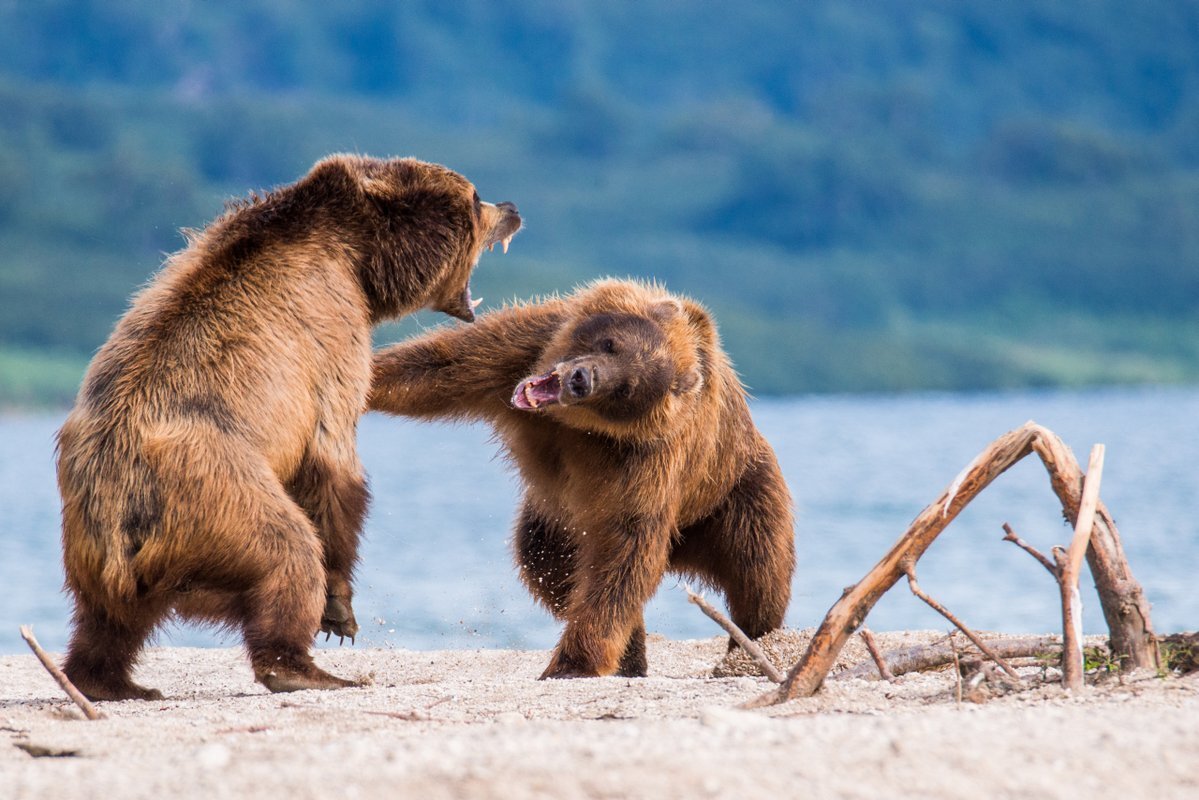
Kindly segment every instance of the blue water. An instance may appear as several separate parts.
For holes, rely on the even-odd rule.
[[[797,504],[798,565],[788,625],[815,626],[842,591],[868,571],[925,505],[934,500],[968,462],[994,438],[1032,418],[1059,433],[1084,464],[1093,442],[1108,446],[1101,494],[1120,528],[1132,569],[1149,595],[1159,633],[1199,628],[1199,508],[1199,389],[1147,389],[1064,392],[778,399],[755,402],[754,417],[776,450]],[[407,648],[550,647],[559,626],[531,601],[518,581],[508,547],[518,485],[483,427],[428,425],[369,415],[360,424],[360,448],[375,498],[366,528],[355,604],[363,645]],[[1003,521],[1043,551],[1070,538],[1040,461],[1030,456],[996,481],[941,535],[918,565],[922,586],[975,628],[1022,632],[1055,630],[1060,624],[1053,580],[1029,556],[1001,540]],[[69,603],[60,589],[59,505],[53,470],[53,439],[60,415],[0,415],[0,654],[24,651],[16,627],[29,622],[47,649],[60,650],[66,642]],[[647,610],[647,628],[674,638],[707,637],[719,631],[686,600],[678,582],[669,577]],[[900,584],[880,601],[866,623],[876,630],[947,627]],[[159,643],[181,645],[236,644],[236,637],[176,624],[160,634]],[[1097,598],[1084,575],[1084,628],[1093,634],[1105,631]]]

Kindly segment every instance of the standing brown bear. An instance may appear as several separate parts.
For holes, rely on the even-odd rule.
[[[427,306],[469,321],[474,317],[468,278],[483,248],[509,240],[522,224],[514,205],[482,203],[470,182],[450,169],[409,159],[383,160],[340,154],[321,161],[299,182],[234,206],[205,230],[189,233],[189,243],[135,299],[89,367],[74,408],[59,434],[58,478],[63,501],[63,540],[66,583],[75,599],[73,626],[64,672],[91,699],[154,699],[162,696],[131,681],[131,669],[147,637],[171,614],[241,629],[256,678],[273,692],[349,685],[317,667],[308,651],[317,630],[353,638],[358,628],[351,609],[351,582],[368,494],[356,447],[356,429],[371,379],[371,326]]]
[[[473,326],[441,330],[376,353],[370,408],[419,418],[482,419],[491,422],[522,474],[526,490],[514,534],[521,579],[544,605],[567,625],[543,677],[647,674],[643,609],[668,570],[695,577],[724,591],[734,621],[753,638],[782,625],[795,561],[790,497],[772,451],[752,422],[743,389],[721,348],[712,320],[702,307],[652,286],[604,280],[566,298],[508,308],[484,316]]]

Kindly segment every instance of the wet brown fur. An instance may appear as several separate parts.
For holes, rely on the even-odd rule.
[[[173,256],[133,304],[94,359],[58,440],[58,478],[63,501],[63,541],[66,584],[74,598],[74,626],[65,665],[66,675],[91,699],[156,698],[159,693],[132,683],[131,670],[147,637],[171,614],[241,629],[256,677],[271,689],[334,688],[348,683],[315,667],[308,649],[318,629],[352,638],[356,631],[350,588],[369,491],[356,452],[356,427],[371,379],[371,327],[375,322],[428,306],[471,317],[461,304],[472,267],[483,247],[519,226],[514,207],[479,203],[472,184],[449,169],[408,159],[386,161],[357,156],[332,156],[320,162],[299,182],[235,205],[203,231],[188,233],[189,247]]]
[[[425,419],[484,419],[493,425],[523,477],[525,493],[516,524],[515,546],[522,579],[535,596],[567,625],[543,677],[646,674],[643,608],[669,570],[701,580],[725,592],[733,620],[753,638],[782,625],[795,561],[791,501],[773,452],[751,421],[743,389],[723,351],[710,316],[700,305],[638,282],[600,281],[569,297],[507,308],[485,315],[473,326],[437,331],[376,353],[370,408]],[[509,405],[518,382],[577,357],[595,365],[610,394],[593,403],[551,406],[531,413]],[[614,355],[602,351],[614,337]]]

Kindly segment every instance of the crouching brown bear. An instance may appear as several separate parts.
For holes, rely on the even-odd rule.
[[[522,223],[514,205],[482,203],[470,182],[450,169],[409,159],[384,160],[342,155],[323,159],[301,181],[232,207],[207,229],[189,234],[189,243],[138,296],[94,359],[58,440],[58,477],[63,503],[63,539],[66,585],[74,596],[73,630],[63,671],[91,699],[159,698],[161,694],[133,683],[130,671],[146,639],[170,614],[241,629],[256,678],[273,692],[349,685],[315,666],[309,651],[315,632],[354,637],[351,582],[368,493],[356,450],[356,423],[365,406],[371,377],[371,326],[380,321],[428,306],[469,321],[475,316],[468,279],[483,248],[508,242]]]
[[[693,577],[723,590],[734,622],[754,638],[782,625],[795,564],[791,500],[772,450],[752,423],[742,387],[720,345],[713,322],[701,306],[649,285],[603,280],[565,298],[512,307],[482,316],[473,326],[440,330],[376,353],[370,408],[423,419],[484,419],[492,424],[519,470],[526,488],[514,535],[521,578],[541,603],[567,624],[543,677],[644,676],[647,670],[643,609],[668,571]]]

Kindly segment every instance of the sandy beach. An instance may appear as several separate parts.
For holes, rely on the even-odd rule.
[[[725,653],[725,640],[670,641],[651,635],[649,678],[536,681],[549,656],[545,651],[355,649],[321,650],[317,661],[341,676],[371,678],[372,685],[349,690],[272,695],[253,681],[246,659],[238,649],[153,648],[145,654],[136,679],[165,693],[165,701],[98,704],[106,719],[86,721],[31,654],[0,656],[0,798],[26,798],[417,797],[421,798],[726,797],[1199,797],[1199,678],[1136,673],[1102,680],[1075,698],[1042,681],[1046,666],[1022,669],[1029,687],[978,703],[957,701],[953,670],[904,675],[893,683],[864,679],[829,680],[817,696],[751,712],[736,707],[773,686],[761,676],[711,677]],[[883,649],[911,646],[944,636],[935,632],[877,634]],[[858,644],[843,653],[842,667],[858,662],[863,652]]]

